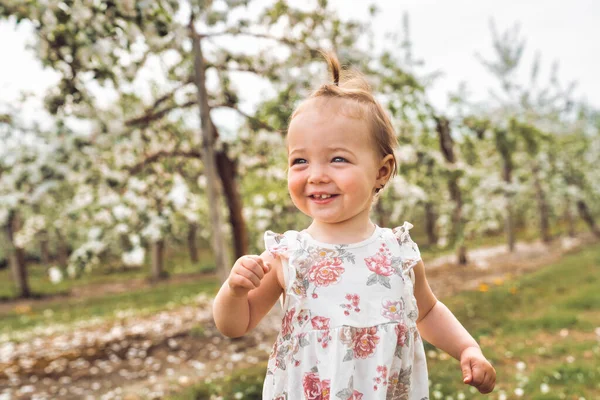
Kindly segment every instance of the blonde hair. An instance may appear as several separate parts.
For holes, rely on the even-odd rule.
[[[321,52],[328,64],[332,74],[333,82],[324,84],[314,91],[305,102],[301,103],[291,115],[290,121],[300,113],[308,100],[319,98],[329,98],[346,99],[353,102],[358,107],[354,107],[355,114],[349,116],[365,119],[368,123],[379,154],[382,158],[388,155],[393,155],[393,169],[392,176],[397,173],[398,165],[394,151],[398,146],[397,137],[387,113],[373,95],[369,84],[360,72],[352,70],[342,70],[336,54]]]

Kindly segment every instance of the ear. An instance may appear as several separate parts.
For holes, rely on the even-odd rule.
[[[394,167],[394,158],[392,154],[388,154],[380,162],[378,171],[376,184],[379,186],[384,185],[388,182],[392,175]]]

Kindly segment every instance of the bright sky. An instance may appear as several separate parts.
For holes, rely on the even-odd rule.
[[[568,2],[557,0],[505,0],[501,2],[493,0],[458,0],[448,1],[426,0],[375,0],[381,12],[373,24],[378,35],[400,30],[403,12],[409,12],[414,54],[425,61],[428,70],[440,70],[445,74],[437,83],[429,97],[438,107],[444,107],[448,91],[456,89],[461,81],[466,82],[475,99],[484,98],[491,83],[491,77],[475,58],[477,52],[489,57],[492,49],[489,22],[493,16],[499,31],[505,30],[519,21],[522,35],[527,39],[525,65],[529,66],[535,50],[542,54],[542,73],[548,73],[551,63],[556,60],[560,63],[559,79],[563,82],[574,80],[578,82],[577,95],[585,98],[594,106],[600,108],[600,24],[600,0],[572,0]],[[53,71],[44,71],[26,44],[32,43],[30,28],[25,25],[17,27],[13,22],[0,22],[0,53],[2,57],[0,64],[0,105],[13,101],[23,91],[41,95],[55,80]],[[359,18],[366,16],[366,1],[329,0],[343,16]],[[31,102],[24,111],[38,107],[40,103]]]

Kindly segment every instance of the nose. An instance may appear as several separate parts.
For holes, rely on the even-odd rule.
[[[325,166],[316,163],[312,163],[309,168],[309,173],[308,182],[313,184],[317,184],[326,183],[330,182],[330,178],[328,174]]]

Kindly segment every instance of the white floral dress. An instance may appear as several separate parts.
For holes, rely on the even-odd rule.
[[[335,400],[359,399],[428,400],[428,377],[423,344],[416,326],[418,311],[413,291],[413,268],[420,259],[418,247],[411,239],[407,231],[413,226],[406,222],[402,226],[392,229],[377,227],[371,237],[361,242],[347,245],[336,245],[317,242],[307,232],[289,231],[284,234],[265,232],[265,247],[282,261],[285,279],[285,303],[281,329],[270,356],[263,391],[263,400]]]

